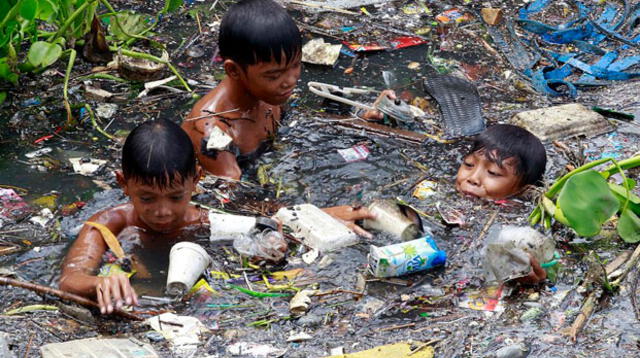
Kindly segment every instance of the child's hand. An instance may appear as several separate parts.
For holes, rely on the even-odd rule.
[[[137,295],[131,286],[129,279],[125,274],[121,273],[105,277],[100,277],[97,285],[96,286],[96,297],[102,314],[110,314],[116,309],[120,309],[125,305],[138,305]]]
[[[321,209],[333,217],[344,223],[348,228],[352,230],[357,234],[366,238],[370,239],[374,236],[354,223],[356,221],[366,219],[376,219],[375,215],[369,211],[366,207],[339,206]]]
[[[380,121],[384,119],[384,114],[379,111],[375,109],[373,110],[367,110],[363,115],[362,113],[362,118],[367,120]],[[397,97],[394,91],[389,89],[381,92],[381,93],[375,101],[373,107],[375,107],[385,96],[392,100],[396,99]]]
[[[532,269],[530,273],[526,276],[517,279],[518,282],[525,284],[536,284],[545,280],[547,276],[546,272],[540,265],[537,259],[533,255],[529,254],[530,262]]]

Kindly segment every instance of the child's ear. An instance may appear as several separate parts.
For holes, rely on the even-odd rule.
[[[125,195],[129,195],[128,193],[128,189],[127,182],[124,176],[122,171],[118,170],[115,172],[117,182],[119,185],[123,190]]]
[[[230,59],[226,59],[223,64],[224,69],[227,76],[234,80],[239,80],[241,75],[241,71],[243,71],[240,65],[234,61]]]

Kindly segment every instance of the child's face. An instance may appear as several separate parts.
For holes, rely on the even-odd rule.
[[[195,188],[196,180],[193,178],[187,178],[181,183],[175,183],[172,187],[160,189],[159,187],[146,185],[129,178],[123,186],[126,195],[128,195],[139,218],[145,224],[152,230],[159,233],[169,233],[181,228],[185,225],[185,215],[191,198],[191,194]]]
[[[281,105],[291,96],[300,77],[301,71],[301,54],[287,64],[282,56],[282,62],[278,63],[273,60],[270,62],[260,62],[254,65],[247,66],[246,71],[240,71],[240,77],[247,90],[255,97],[271,105]]]
[[[496,200],[505,198],[515,194],[520,191],[521,187],[520,183],[521,178],[516,175],[515,166],[515,158],[511,157],[504,160],[502,164],[502,168],[496,163],[488,159],[485,155],[484,151],[477,151],[464,158],[463,162],[458,171],[456,181],[456,189],[461,193],[478,197]]]

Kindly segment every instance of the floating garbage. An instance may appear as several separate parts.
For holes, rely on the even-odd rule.
[[[211,227],[210,238],[212,242],[223,240],[233,240],[242,234],[248,234],[256,225],[256,217],[229,214],[210,211],[208,215]]]
[[[302,49],[302,61],[308,63],[320,65],[333,66],[339,57],[342,45],[340,44],[334,45],[329,43],[325,43],[323,38],[317,38],[311,40],[304,45]]]
[[[52,212],[49,208],[45,208],[40,211],[39,215],[35,216],[32,216],[29,220],[29,221],[42,227],[45,227],[54,216]]]
[[[146,358],[155,358],[159,357],[151,346],[132,338],[91,338],[87,339],[75,340],[61,343],[52,343],[42,346],[40,350],[43,358],[73,358],[96,357]]]
[[[114,94],[108,91],[95,87],[88,85],[84,85],[85,92],[85,96],[89,99],[91,99],[99,102],[108,100],[109,99],[114,96]]]
[[[2,357],[11,358],[15,356],[10,352],[9,347],[7,340],[7,338],[8,334],[4,332],[0,332],[0,357]]]
[[[267,344],[263,344],[247,342],[237,342],[227,346],[227,352],[234,356],[252,357],[259,358],[273,358],[282,357],[288,351],[285,349],[280,349]]]
[[[161,76],[166,67],[165,63],[158,63],[146,59],[130,57],[119,52],[116,58],[118,71],[123,78],[136,81],[147,81],[156,79]],[[164,50],[160,59],[166,63],[169,59],[169,54]]]
[[[342,156],[344,160],[348,163],[364,160],[369,156],[370,152],[368,148],[364,145],[357,145],[350,148],[342,149],[338,149],[338,153]]]
[[[505,309],[505,305],[502,298],[509,295],[510,291],[504,287],[504,285],[488,286],[476,291],[469,292],[465,292],[464,296],[459,301],[458,306],[461,307],[480,311],[497,312],[503,312]]]
[[[196,317],[174,315],[173,313],[164,313],[150,318],[145,321],[148,324],[156,331],[162,334],[166,340],[171,343],[172,351],[179,356],[188,356],[197,350],[197,346],[201,343],[200,336],[208,331],[206,327]]]
[[[492,281],[496,280],[502,282],[526,276],[532,271],[529,254],[533,256],[541,263],[549,262],[554,258],[555,246],[554,240],[529,227],[520,227],[508,225],[500,229],[497,227],[493,227],[484,250],[484,264],[487,281]]]
[[[398,343],[380,346],[367,350],[354,353],[324,357],[327,358],[404,358],[408,357],[415,358],[434,358],[434,349],[431,345],[426,345],[421,342],[412,342],[410,343]]]
[[[393,50],[405,48],[419,45],[427,43],[427,42],[424,38],[416,36],[401,36],[392,39],[388,45],[384,45],[375,41],[370,42],[366,43],[352,42],[342,42],[351,50],[357,52],[368,52],[372,51]]]
[[[274,263],[280,262],[284,259],[287,248],[287,244],[283,236],[278,230],[278,226],[276,220],[260,217],[256,219],[256,225],[247,233],[241,234],[234,240],[233,245],[234,249],[240,254],[249,258],[254,262],[263,261]]]
[[[428,180],[424,180],[417,184],[412,194],[415,197],[421,200],[424,200],[436,194],[437,182],[432,181]]]
[[[460,77],[439,74],[432,66],[426,66],[427,76],[423,83],[424,88],[438,103],[442,116],[442,123],[445,134],[448,138],[455,138],[474,135],[482,132],[485,128],[485,122],[482,115],[482,108],[478,91],[474,84]]]
[[[12,221],[24,215],[29,209],[29,205],[12,189],[4,188],[0,188],[0,226],[2,226],[3,221]]]
[[[410,105],[398,98],[392,99],[387,96],[385,96],[377,103],[375,107],[381,112],[405,124],[409,124],[414,120],[413,112]]]
[[[109,103],[102,103],[97,106],[95,111],[97,116],[104,119],[110,119],[116,113],[118,109],[118,105],[117,104]]]
[[[524,128],[528,130],[544,142],[579,136],[591,137],[612,131],[613,127],[602,115],[578,103],[567,104],[517,113],[511,120],[511,123]]]
[[[198,278],[202,275],[204,271],[211,263],[211,259],[207,252],[199,245],[191,242],[180,242],[173,246],[170,253],[169,267],[167,277],[167,293],[172,296],[182,296],[194,285]]]
[[[291,207],[282,208],[276,213],[275,217],[282,222],[284,226],[291,228],[293,236],[302,240],[307,245],[312,248],[325,252],[335,250],[358,243],[358,236],[345,225],[339,221],[315,206],[311,204],[302,204]]]
[[[454,8],[447,10],[440,14],[436,16],[435,20],[442,24],[460,23],[472,20],[474,18],[470,14],[463,11],[457,8]]]
[[[25,155],[26,158],[31,159],[42,156],[46,154],[50,153],[54,150],[52,148],[48,147],[43,147],[45,148],[38,149],[38,150],[27,153]]]
[[[406,207],[402,207],[393,200],[375,200],[368,206],[368,210],[377,217],[374,219],[364,219],[362,225],[366,229],[372,229],[388,233],[405,241],[415,239],[420,231],[420,227],[413,219],[408,217],[405,210],[412,210]]]
[[[298,292],[291,300],[289,305],[289,309],[293,316],[298,317],[305,314],[308,310],[311,303],[311,298],[309,297],[313,295],[318,291],[314,290],[305,289]]]
[[[502,22],[503,18],[503,13],[502,9],[498,8],[482,8],[481,11],[481,15],[484,22],[490,25],[494,26]]]
[[[74,172],[81,175],[90,176],[96,172],[100,167],[107,163],[107,161],[98,159],[88,158],[81,158],[69,158],[69,162],[70,161],[73,167]]]
[[[445,265],[447,256],[445,251],[439,250],[433,238],[429,235],[422,238],[410,241],[382,247],[371,245],[368,259],[369,265],[369,269],[374,276],[379,277],[390,277],[399,276],[410,273],[427,270],[435,267]]]

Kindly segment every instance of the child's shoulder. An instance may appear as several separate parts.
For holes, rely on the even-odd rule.
[[[118,227],[126,227],[135,221],[136,214],[132,203],[125,203],[112,207],[108,208],[98,212],[89,218],[88,221],[100,223],[112,229]]]

